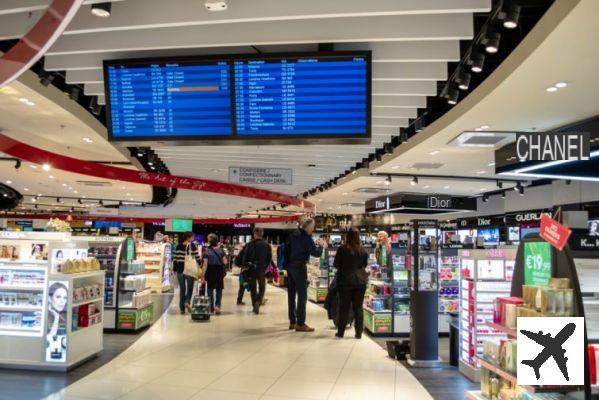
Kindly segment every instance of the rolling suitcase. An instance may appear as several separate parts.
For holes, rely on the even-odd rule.
[[[191,319],[194,321],[210,321],[210,300],[208,296],[206,296],[206,284],[202,284],[198,283],[197,293],[194,297],[192,301],[191,312]]]

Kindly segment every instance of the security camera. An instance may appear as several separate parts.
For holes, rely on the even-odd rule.
[[[228,8],[227,3],[226,1],[205,1],[205,6],[207,10],[212,11],[223,11],[227,9]]]

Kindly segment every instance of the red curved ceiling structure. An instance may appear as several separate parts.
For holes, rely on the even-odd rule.
[[[54,0],[39,20],[24,37],[7,52],[0,57],[0,87],[7,85],[16,79],[40,59],[59,37],[75,15],[84,0]]]
[[[49,163],[53,168],[75,173],[109,179],[162,187],[166,187],[223,194],[275,202],[299,207],[306,212],[314,212],[314,204],[302,199],[277,192],[240,185],[217,181],[126,169],[77,159],[51,152],[23,143],[11,138],[0,132],[0,151],[20,159],[39,164]],[[273,221],[263,217],[259,222],[281,222],[298,219],[296,215],[287,217],[272,217]]]

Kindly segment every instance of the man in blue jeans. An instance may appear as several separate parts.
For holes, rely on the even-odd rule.
[[[290,325],[289,326],[290,330],[294,329],[298,332],[313,332],[314,328],[309,327],[305,322],[306,316],[307,292],[307,269],[306,265],[310,256],[319,257],[322,252],[322,247],[316,245],[311,236],[314,231],[315,223],[312,218],[305,218],[300,223],[300,228],[290,234],[288,242],[288,259],[287,263],[288,281],[288,308]],[[297,306],[296,303],[296,294],[297,296]]]

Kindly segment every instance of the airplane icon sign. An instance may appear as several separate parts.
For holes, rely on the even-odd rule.
[[[579,371],[584,371],[584,321],[579,322],[571,320],[583,320],[583,318],[572,318],[543,317],[539,318],[518,318],[518,384],[565,385],[580,385],[580,380],[584,381],[584,374]],[[520,383],[521,372],[525,375],[531,375],[527,383]],[[520,320],[534,320],[534,324],[527,326]],[[558,325],[556,320],[567,320]],[[559,332],[554,335],[545,332]],[[551,358],[556,363],[548,362]],[[532,340],[537,346],[531,344]],[[547,321],[549,326],[543,323]],[[539,346],[542,348],[539,353]]]

